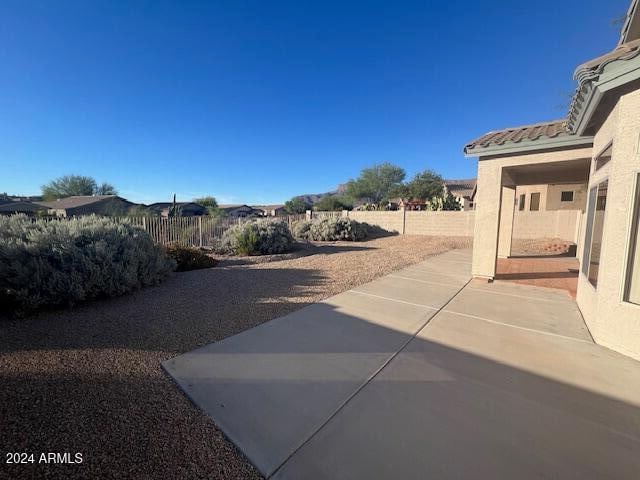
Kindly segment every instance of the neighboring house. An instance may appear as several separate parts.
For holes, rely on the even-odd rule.
[[[36,204],[46,208],[49,214],[61,217],[68,217],[95,214],[100,215],[115,216],[126,215],[135,204],[125,199],[115,195],[98,195],[94,196],[73,196],[45,202],[35,202]]]
[[[284,205],[280,204],[274,205],[264,205],[250,206],[255,210],[259,211],[261,216],[272,217],[286,215],[287,213],[284,207]]]
[[[585,210],[587,197],[587,183],[569,183],[567,184],[522,185],[516,186],[516,211],[543,211],[566,210]]]
[[[449,180],[444,180],[444,187],[445,193],[451,193],[456,199],[461,206],[461,210],[466,211],[474,209],[474,201],[476,190],[477,178],[473,178],[471,179]]]
[[[157,202],[147,206],[148,209],[157,215],[166,218],[170,216],[183,217],[201,216],[209,214],[207,208],[197,203],[191,202],[176,202],[175,204],[172,202]],[[172,211],[175,207],[175,212]]]
[[[241,218],[258,216],[262,216],[262,211],[254,208],[250,206],[243,204],[220,204],[218,207],[220,211],[224,212],[227,217],[236,218]]]
[[[0,203],[0,215],[10,215],[20,213],[32,216],[36,215],[38,212],[47,210],[44,207],[33,202],[25,201],[7,200],[2,200]]]
[[[579,83],[567,119],[493,131],[469,143],[465,148],[466,156],[479,157],[472,272],[474,277],[494,279],[497,257],[510,255],[517,187],[535,185],[586,184],[588,188],[586,212],[581,223],[577,248],[580,265],[576,301],[595,341],[614,350],[640,359],[640,28],[640,11],[637,0],[631,4],[619,43],[615,49],[578,67],[574,76]]]

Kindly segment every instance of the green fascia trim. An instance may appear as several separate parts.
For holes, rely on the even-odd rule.
[[[593,137],[589,137],[573,135],[563,135],[563,136],[551,138],[541,138],[534,140],[525,140],[516,143],[512,142],[501,145],[492,145],[488,147],[478,147],[464,151],[464,153],[467,158],[515,154],[523,152],[569,147],[586,146],[593,144]]]
[[[620,60],[612,63],[606,66],[602,74],[595,80],[591,84],[574,121],[576,134],[579,135],[583,134],[587,126],[605,93],[630,82],[640,79],[640,56],[637,56],[629,60]]]

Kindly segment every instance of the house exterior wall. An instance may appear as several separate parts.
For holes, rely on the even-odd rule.
[[[570,184],[550,184],[547,186],[546,201],[545,206],[547,210],[580,210],[584,211],[586,209],[587,195],[588,189],[586,183],[574,183]],[[573,201],[561,202],[561,195],[563,191],[573,191]]]
[[[640,306],[624,302],[623,293],[632,220],[632,199],[637,174],[640,170],[640,89],[621,97],[595,135],[593,151],[595,157],[613,141],[611,160],[596,172],[592,166],[589,188],[599,185],[604,179],[608,180],[608,188],[597,288],[593,287],[581,270],[578,282],[577,299],[578,305],[596,342],[640,360]],[[582,229],[583,239],[585,234],[585,225]]]
[[[585,210],[588,190],[586,184],[582,183],[569,183],[567,184],[550,184],[528,185],[519,185],[516,189],[516,201],[519,201],[520,195],[525,194],[525,199],[524,210],[519,210],[519,204],[516,205],[516,212],[529,212],[531,205],[531,193],[540,193],[540,206],[539,211],[566,210]],[[561,202],[561,195],[563,191],[572,191],[574,195],[573,201]]]
[[[472,271],[474,276],[482,278],[493,278],[495,274],[500,224],[500,209],[502,194],[502,184],[509,185],[511,180],[504,169],[510,167],[566,161],[583,159],[592,157],[592,147],[584,147],[551,151],[536,152],[524,155],[507,156],[495,158],[480,158],[478,165],[478,180],[476,198],[476,218],[474,234],[474,245]]]

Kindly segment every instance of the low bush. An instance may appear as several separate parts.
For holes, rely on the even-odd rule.
[[[176,271],[188,271],[214,267],[217,263],[215,259],[205,253],[200,249],[179,244],[172,244],[167,247],[167,253],[177,264]]]
[[[312,224],[312,220],[301,220],[296,222],[292,226],[292,233],[294,237],[300,239],[309,240],[309,234]]]
[[[366,225],[345,217],[334,217],[332,218],[325,218],[315,219],[311,221],[298,222],[294,227],[297,238],[315,241],[360,241],[367,238],[367,230]]]
[[[118,221],[108,218],[91,216],[64,220],[32,220],[22,214],[8,217],[0,217],[0,302],[21,313],[48,306],[70,305],[92,298],[117,296],[148,285],[157,284],[175,268],[175,264],[146,232],[125,221]]]
[[[273,220],[259,220],[255,221],[249,221],[233,227],[225,232],[219,245],[219,249],[222,253],[240,255],[253,255],[276,254],[288,252],[292,249],[295,242],[287,223],[283,221]]]

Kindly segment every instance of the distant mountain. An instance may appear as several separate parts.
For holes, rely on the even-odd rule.
[[[333,191],[323,193],[311,194],[304,194],[296,196],[295,198],[299,198],[303,200],[306,204],[314,205],[318,202],[323,198],[328,196],[341,195],[346,192],[346,184],[341,184]]]

